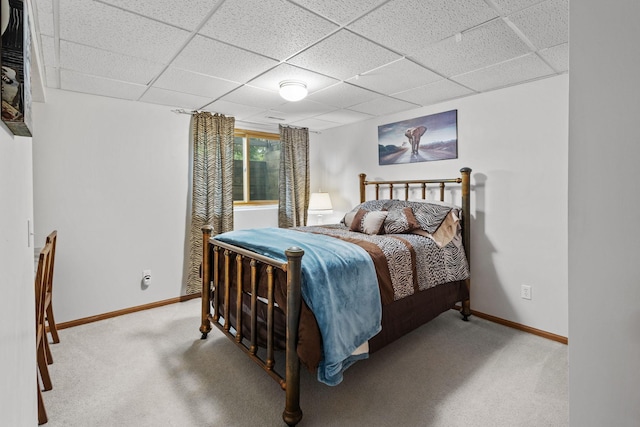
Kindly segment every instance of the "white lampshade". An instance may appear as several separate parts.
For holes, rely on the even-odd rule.
[[[318,192],[316,193],[312,193],[310,198],[308,210],[309,214],[321,215],[325,215],[333,213],[331,200],[329,194],[325,192]]]
[[[306,84],[300,81],[290,80],[286,80],[281,82],[280,83],[280,88],[279,92],[281,97],[288,101],[294,102],[301,100],[307,96],[308,92]]]

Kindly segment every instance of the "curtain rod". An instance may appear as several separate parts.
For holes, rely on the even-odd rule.
[[[193,115],[202,112],[207,112],[205,111],[193,110],[177,109],[173,109],[170,111],[179,114],[184,114]],[[269,124],[248,121],[244,120],[237,120],[244,123],[256,125],[261,126],[266,126]],[[286,124],[282,124],[283,126],[300,129],[303,129],[304,127],[290,125]],[[315,131],[308,129],[309,133],[321,134],[321,131]],[[273,123],[274,125],[281,123]]]

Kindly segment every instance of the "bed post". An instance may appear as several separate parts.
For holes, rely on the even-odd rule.
[[[464,167],[460,170],[462,178],[462,202],[463,244],[465,251],[466,258],[470,269],[470,236],[471,232],[470,230],[471,226],[470,221],[471,216],[470,213],[470,178],[471,168]],[[461,314],[466,322],[471,314],[470,303],[470,298],[462,302]],[[465,283],[470,294],[470,278],[466,278]]]
[[[302,419],[302,412],[299,405],[300,395],[300,365],[297,350],[298,333],[301,304],[301,283],[302,279],[301,268],[302,257],[305,253],[301,248],[295,247],[291,247],[285,251],[288,260],[287,271],[287,293],[286,348],[285,352],[286,356],[285,381],[286,403],[282,418],[288,426],[294,426]]]
[[[359,174],[360,182],[360,203],[364,203],[366,196],[365,184],[366,180],[366,175],[365,173],[361,173]]]
[[[210,309],[210,269],[210,253],[209,242],[213,229],[211,225],[206,225],[202,227],[203,239],[203,253],[201,267],[202,286],[201,295],[201,322],[200,331],[202,334],[201,339],[206,339],[208,334],[211,330],[211,324],[209,319]]]

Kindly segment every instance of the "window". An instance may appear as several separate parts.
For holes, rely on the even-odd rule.
[[[233,199],[235,204],[258,204],[277,203],[279,196],[280,143],[278,134],[273,134],[236,129],[234,136],[234,168]]]

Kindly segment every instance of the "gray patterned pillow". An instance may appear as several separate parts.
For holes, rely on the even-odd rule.
[[[387,234],[395,234],[408,233],[420,228],[420,225],[414,215],[411,207],[407,207],[400,209],[394,209],[389,212],[384,223],[384,232]]]
[[[410,207],[421,229],[433,234],[438,228],[452,209],[452,207],[443,205],[424,202],[411,201],[395,200],[388,208],[390,212],[401,210],[407,207]]]
[[[354,216],[359,210],[363,210],[368,212],[373,211],[381,211],[388,210],[387,207],[397,200],[383,199],[378,200],[372,200],[366,201],[358,205],[345,215],[341,221],[341,223],[345,224],[347,227],[351,227],[351,222]]]

